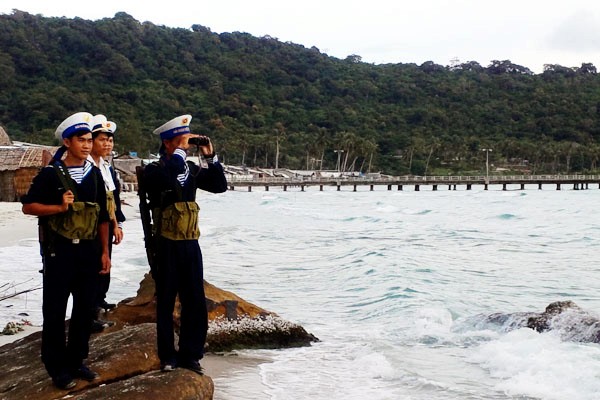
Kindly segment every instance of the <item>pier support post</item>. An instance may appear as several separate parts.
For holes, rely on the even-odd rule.
[[[251,192],[252,188],[252,186],[248,186],[248,192]]]
[[[457,185],[455,183],[453,186],[453,190],[456,190],[457,189]]]
[[[355,183],[353,186],[353,191],[356,192],[357,190],[357,186]]]
[[[392,190],[392,185],[388,185],[387,187],[389,192],[390,191]]]
[[[305,190],[305,186],[303,185],[301,185],[301,191],[304,192]]]
[[[229,190],[234,191],[235,189],[236,188],[232,185],[233,186],[230,186]]]
[[[484,190],[488,191],[486,190],[488,190],[488,185],[486,182],[484,185]]]
[[[579,185],[576,183],[574,183],[573,186],[573,190],[579,190]]]
[[[540,183],[542,182],[538,183],[538,190],[542,190],[542,183]]]
[[[374,186],[372,183],[370,186],[370,191],[374,191]]]
[[[507,190],[507,186],[506,183],[503,183],[503,187],[502,190],[505,191]]]
[[[524,190],[525,188],[525,184],[523,183],[521,183],[521,190]]]
[[[471,184],[467,184],[466,186],[466,190],[471,190],[472,186]],[[487,191],[487,188],[486,189]]]
[[[402,191],[403,189],[403,185],[398,185],[397,189],[398,191]],[[600,189],[600,185],[599,183],[599,187]]]
[[[420,191],[420,185],[416,184],[418,185],[415,185],[415,191]]]
[[[341,185],[337,185],[337,191],[340,191],[341,189]]]
[[[269,187],[267,184],[265,187],[265,191],[269,191]]]
[[[283,191],[287,191],[287,185],[283,185]]]
[[[320,191],[323,191],[323,186],[321,183],[320,187]]]
[[[561,186],[560,183],[557,183],[556,190],[561,190]]]
[[[435,185],[435,183],[432,187],[432,189],[433,191],[437,191],[438,185]]]

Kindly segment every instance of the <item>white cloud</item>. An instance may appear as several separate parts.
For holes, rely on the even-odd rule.
[[[594,51],[600,54],[600,19],[597,14],[588,10],[581,10],[569,16],[560,24],[556,28],[549,36],[547,44],[549,48],[572,53]]]
[[[506,0],[499,2],[480,0],[421,0],[417,1],[361,0],[305,0],[298,2],[286,2],[279,0],[256,0],[202,1],[170,0],[166,2],[107,0],[100,2],[84,2],[72,0],[1,0],[0,12],[9,13],[14,8],[36,14],[97,19],[114,16],[115,12],[124,11],[140,21],[149,21],[159,25],[188,28],[195,23],[205,26],[217,33],[239,31],[258,36],[268,35],[276,38],[310,47],[315,46],[327,54],[340,58],[353,54],[360,55],[365,62],[380,63],[422,63],[429,60],[446,66],[455,56],[462,61],[476,61],[485,66],[492,60],[508,60],[529,68],[536,72],[541,72],[544,64],[555,63],[567,66],[578,66],[583,62],[591,62],[600,67],[600,38],[599,27],[600,3],[596,0]]]

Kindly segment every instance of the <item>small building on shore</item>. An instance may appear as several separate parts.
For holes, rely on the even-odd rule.
[[[42,167],[48,164],[57,148],[52,146],[35,145],[21,142],[12,142],[4,129],[0,126],[0,201],[5,202],[10,202],[19,201],[20,197],[27,192],[33,179]]]

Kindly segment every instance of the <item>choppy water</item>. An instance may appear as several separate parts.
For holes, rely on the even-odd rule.
[[[413,399],[565,399],[584,400],[600,398],[600,345],[563,342],[556,333],[540,333],[527,329],[513,331],[483,323],[483,316],[498,312],[541,312],[551,301],[571,300],[597,316],[600,311],[600,219],[597,213],[600,189],[502,191],[492,185],[491,190],[453,191],[388,191],[383,187],[355,192],[311,189],[304,191],[238,191],[217,195],[200,194],[202,235],[201,244],[205,259],[205,279],[304,327],[322,340],[309,348],[242,352],[240,357],[257,355],[267,360],[259,366],[263,386],[246,384],[255,372],[243,369],[224,379],[216,379],[215,399]],[[111,297],[117,299],[134,295],[145,261],[138,219],[130,218],[126,226],[126,240],[115,252]],[[3,257],[22,251],[28,245],[22,242],[19,249],[0,248]]]

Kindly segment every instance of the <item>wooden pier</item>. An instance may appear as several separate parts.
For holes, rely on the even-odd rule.
[[[282,187],[284,192],[289,188],[299,188],[303,191],[308,187],[317,186],[321,192],[327,186],[334,186],[339,192],[344,187],[350,187],[356,192],[359,186],[368,186],[372,192],[376,186],[387,186],[387,191],[395,189],[401,191],[407,186],[412,187],[418,192],[423,186],[431,187],[431,190],[436,191],[441,187],[445,187],[449,190],[456,190],[459,185],[470,191],[474,185],[480,185],[487,191],[491,185],[500,185],[503,190],[507,190],[508,185],[518,185],[519,190],[525,190],[526,186],[533,186],[541,191],[544,186],[550,186],[556,190],[561,190],[566,187],[575,190],[589,189],[596,185],[600,189],[600,175],[516,175],[514,176],[403,176],[369,178],[365,177],[344,177],[326,178],[304,177],[287,178],[271,177],[251,178],[247,176],[238,176],[228,177],[229,191],[241,187],[246,187],[249,192],[254,187],[262,187],[267,191],[272,187]]]

